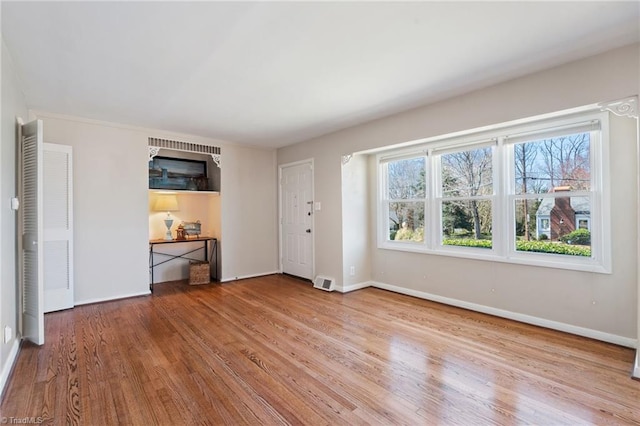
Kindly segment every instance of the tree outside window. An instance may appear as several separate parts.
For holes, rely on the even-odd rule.
[[[487,146],[478,148],[441,155],[441,205],[443,245],[455,245],[488,248],[492,247],[492,215],[493,175],[492,148]]]

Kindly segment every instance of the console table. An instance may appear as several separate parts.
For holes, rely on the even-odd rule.
[[[217,281],[217,238],[201,236],[196,238],[190,238],[183,240],[170,240],[158,239],[149,241],[149,268],[151,275],[150,291],[153,292],[154,278],[154,268],[160,265],[176,259],[180,259],[202,261],[208,261],[211,265],[211,259],[215,260],[212,267],[213,273],[216,275],[211,277]],[[201,242],[202,246],[196,248],[179,254],[172,254],[157,252],[153,250],[156,245],[187,243],[193,243],[195,242]],[[196,259],[189,257],[189,255],[203,249],[203,259]],[[159,255],[169,258],[156,263],[154,261],[154,256]]]

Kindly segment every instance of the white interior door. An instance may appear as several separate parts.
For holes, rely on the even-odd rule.
[[[44,143],[43,166],[44,180],[43,185],[44,207],[44,245],[43,254],[44,276],[44,312],[50,312],[74,307],[73,268],[73,256],[72,177],[72,146]]]
[[[282,268],[283,272],[289,274],[308,279],[312,279],[313,275],[313,215],[313,171],[311,162],[281,168],[281,192],[281,225],[282,233],[281,238]]]
[[[19,219],[20,233],[21,237],[18,242],[20,257],[20,277],[22,292],[22,334],[24,338],[40,345],[44,344],[44,315],[43,292],[43,198],[43,124],[41,120],[36,120],[21,126],[20,145],[20,166],[19,193],[21,202]]]

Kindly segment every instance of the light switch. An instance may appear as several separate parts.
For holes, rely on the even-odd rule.
[[[13,197],[12,199],[11,197],[11,209],[15,211],[17,211],[19,208],[19,200],[17,197]]]
[[[321,209],[321,202],[315,202],[315,211],[320,211]]]

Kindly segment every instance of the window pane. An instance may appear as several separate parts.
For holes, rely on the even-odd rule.
[[[446,201],[442,202],[442,228],[443,236],[442,245],[448,245],[488,248],[492,248],[492,234],[491,236],[492,222],[491,201],[487,200],[466,200],[462,201]]]
[[[591,205],[589,197],[558,196],[531,200],[515,199],[516,224],[516,250],[525,251],[591,257],[590,231],[589,226],[591,210]]]
[[[485,147],[476,149],[441,155],[441,176],[443,197],[461,197],[493,194],[492,179],[492,151],[491,147]]]
[[[388,224],[389,228],[389,240],[394,241],[411,241],[422,242],[424,239],[424,203],[420,202],[393,202],[389,204],[389,219]]]
[[[387,163],[388,183],[388,199],[408,199],[425,198],[425,157],[417,157],[419,158],[405,159]]]
[[[516,194],[528,193],[544,193],[561,190],[569,191],[582,190],[590,190],[590,133],[580,133],[547,139],[515,144],[514,149]]]

